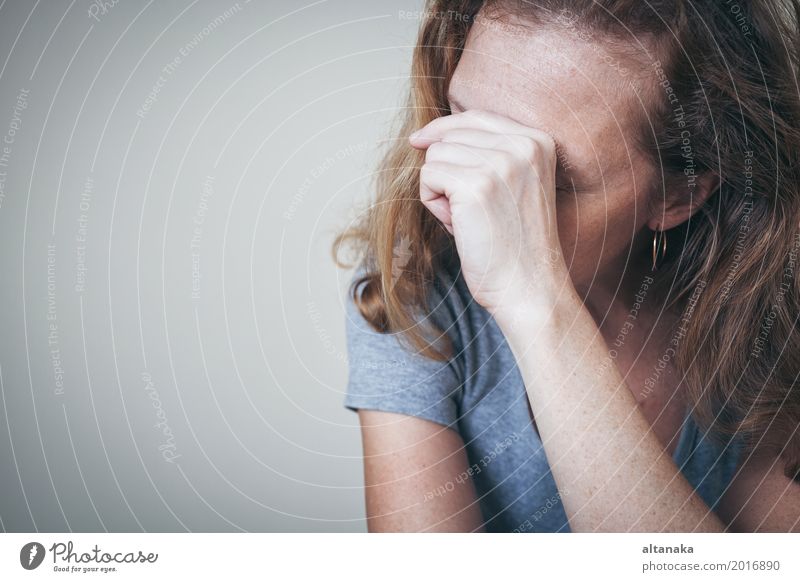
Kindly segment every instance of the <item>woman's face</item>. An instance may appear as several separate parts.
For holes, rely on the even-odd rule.
[[[634,138],[643,109],[631,86],[634,75],[633,67],[611,57],[601,46],[584,40],[566,25],[539,30],[513,29],[505,22],[490,22],[478,16],[469,32],[464,50],[450,84],[448,96],[453,114],[468,108],[488,110],[550,133],[559,148],[557,207],[560,240],[575,288],[586,290],[595,285],[616,284],[625,267],[648,256],[648,232],[644,228],[652,218],[647,201],[656,175],[649,161],[636,150]]]

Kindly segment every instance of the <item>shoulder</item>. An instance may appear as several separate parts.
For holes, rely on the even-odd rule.
[[[429,358],[404,340],[402,331],[379,331],[373,327],[355,303],[355,299],[362,297],[360,287],[363,276],[370,273],[363,266],[353,273],[350,286],[345,297],[346,336],[348,353],[348,381],[344,404],[351,409],[371,409],[414,416],[449,426],[457,423],[463,383],[462,370],[454,358],[444,361]],[[431,323],[454,342],[454,354],[461,351],[460,340],[451,319],[452,307],[459,300],[448,292],[448,277],[444,272],[434,286],[430,287],[426,304],[422,309],[412,308],[409,314],[427,340]]]

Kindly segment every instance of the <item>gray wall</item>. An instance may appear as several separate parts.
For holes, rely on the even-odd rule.
[[[350,274],[335,267],[328,256],[333,233],[354,218],[369,195],[369,180],[405,90],[418,19],[422,1],[181,1],[33,2],[7,0],[0,9],[0,221],[2,252],[0,379],[0,516],[3,531],[365,531],[358,417],[341,405],[347,375],[342,298]]]

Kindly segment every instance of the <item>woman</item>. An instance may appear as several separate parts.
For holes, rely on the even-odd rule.
[[[378,198],[361,223],[336,239],[358,243],[362,256],[347,305],[350,378],[345,404],[359,413],[363,436],[368,524],[370,531],[798,531],[800,527],[800,394],[799,302],[800,196],[797,2],[587,0],[491,1],[429,2],[413,59],[413,85],[399,139],[379,169]]]

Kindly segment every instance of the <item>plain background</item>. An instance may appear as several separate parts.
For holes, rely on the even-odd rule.
[[[405,95],[422,0],[256,1],[110,1],[35,2],[8,0],[0,5],[0,219],[3,279],[0,315],[0,519],[3,531],[365,531],[361,450],[357,415],[341,405],[348,371],[342,298],[350,274],[334,266],[329,253],[334,234],[357,216],[370,195],[370,179]]]

